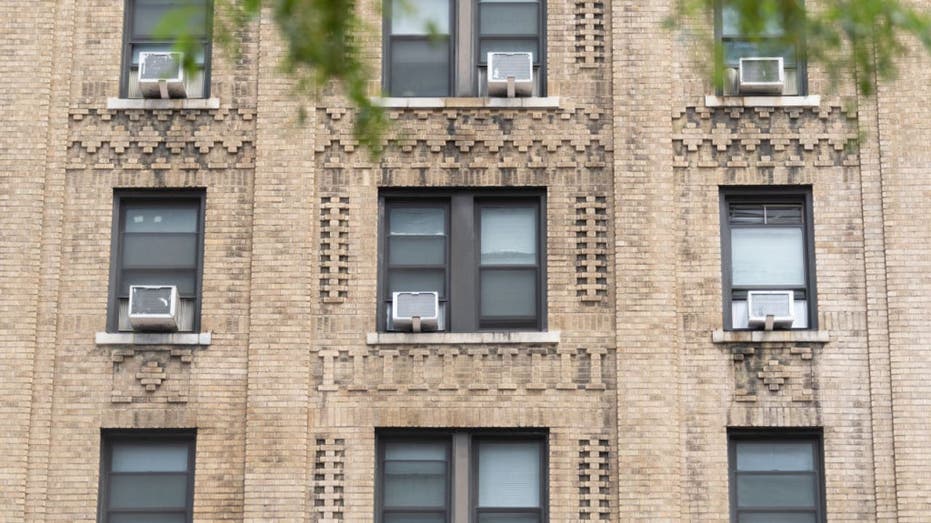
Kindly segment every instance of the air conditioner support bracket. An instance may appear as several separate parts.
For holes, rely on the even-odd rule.
[[[170,95],[168,91],[167,80],[159,80],[158,83],[161,99],[169,99]]]
[[[516,95],[516,89],[515,84],[516,80],[514,76],[507,76],[507,98],[514,98]]]
[[[774,316],[772,315],[767,315],[766,318],[764,328],[765,331],[772,331],[774,328]]]
[[[418,333],[422,332],[421,323],[421,318],[418,316],[414,316],[410,319],[412,320],[411,322],[412,330],[414,333]]]

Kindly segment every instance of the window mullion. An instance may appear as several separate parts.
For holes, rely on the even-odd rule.
[[[474,96],[476,92],[475,84],[476,80],[475,38],[477,18],[475,0],[459,0],[454,6],[455,39],[452,43],[453,47],[453,63],[451,67],[454,78],[454,95],[459,96]]]
[[[475,332],[478,328],[477,306],[478,294],[478,261],[477,252],[478,246],[473,196],[469,194],[452,195],[450,206],[450,288],[449,292],[450,306],[450,330],[461,332]]]

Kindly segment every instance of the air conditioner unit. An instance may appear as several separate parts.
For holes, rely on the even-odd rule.
[[[488,52],[487,57],[487,90],[488,96],[500,97],[531,96],[533,89],[533,58],[531,52]]]
[[[426,330],[437,330],[439,310],[438,292],[393,292],[392,297],[392,324],[395,329],[419,332]]]
[[[145,98],[187,98],[184,82],[183,54],[175,52],[139,52],[138,87]]]
[[[785,75],[783,57],[749,57],[740,59],[738,85],[740,94],[763,94],[778,95],[783,92],[785,83]]]
[[[763,327],[768,330],[774,327],[785,328],[790,328],[795,320],[794,309],[794,292],[790,290],[779,291],[748,291],[747,305],[748,311],[748,327]],[[768,324],[768,318],[772,318],[772,323]]]
[[[178,320],[180,308],[180,302],[177,287],[166,285],[140,285],[138,286],[130,286],[129,299],[129,320],[134,330],[147,330],[174,331],[178,329]]]

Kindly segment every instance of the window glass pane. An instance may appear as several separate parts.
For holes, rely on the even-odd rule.
[[[126,206],[125,215],[124,231],[130,233],[138,232],[183,233],[197,233],[198,212],[196,207],[162,206],[134,206]]]
[[[479,59],[483,64],[487,62],[487,53],[492,52],[531,52],[534,64],[540,64],[540,59],[538,49],[538,42],[536,38],[529,39],[509,38],[507,39],[482,39],[480,42],[480,50]]]
[[[738,471],[812,471],[814,467],[813,458],[813,445],[810,441],[790,442],[748,442],[738,442],[736,449],[737,467]]]
[[[539,523],[539,516],[532,514],[495,513],[480,513],[478,519],[479,523]]]
[[[443,507],[446,503],[446,461],[386,461],[384,465],[385,469],[384,502],[386,507]]]
[[[725,64],[737,67],[741,58],[752,57],[784,57],[784,66],[794,66],[796,62],[796,54],[794,46],[776,41],[762,41],[754,42],[735,40],[733,41],[724,41],[724,58]]]
[[[195,275],[193,270],[187,269],[176,270],[140,269],[133,269],[131,270],[124,270],[122,276],[122,281],[119,293],[121,297],[128,297],[129,293],[129,287],[132,285],[173,285],[178,287],[179,296],[186,297],[192,297],[195,293]]]
[[[738,519],[739,523],[816,523],[816,515],[813,513],[741,513]]]
[[[481,208],[481,265],[519,264],[526,265],[535,265],[537,249],[537,217],[536,208]]]
[[[481,317],[531,317],[536,315],[536,270],[482,270],[481,275]]]
[[[444,461],[447,459],[446,444],[439,442],[389,442],[384,445],[386,460],[421,460]]]
[[[109,523],[186,523],[186,517],[185,513],[171,514],[145,513],[138,513],[135,512],[127,514],[110,514],[108,518]]]
[[[449,0],[393,0],[391,10],[391,34],[396,35],[428,35],[432,33],[437,34],[449,34],[450,13],[449,8]]]
[[[481,442],[478,446],[478,503],[480,507],[538,507],[540,503],[541,463],[541,442]]]
[[[131,475],[118,475],[111,475],[109,498],[110,508],[148,508],[155,509],[182,508],[186,507],[187,491],[187,474]]]
[[[737,7],[733,5],[724,5],[722,9],[722,33],[724,37],[737,37],[742,35],[742,31],[740,25],[740,13]],[[766,21],[762,33],[756,36],[780,36],[783,34],[782,25],[779,19],[772,18]]]
[[[764,474],[737,474],[737,498],[739,507],[814,507],[815,501],[815,493],[814,476],[810,474],[790,474],[786,475]]]
[[[392,41],[390,72],[391,78],[391,96],[447,96],[449,92],[449,39],[442,39],[438,41],[417,40],[413,41],[396,40]]]
[[[155,235],[147,234],[143,235],[131,234],[125,234],[123,240],[123,267],[127,269],[164,267],[179,268],[195,268],[197,264],[198,239],[196,234],[175,234]]]
[[[729,208],[731,224],[764,224],[765,218],[764,207],[761,205],[731,205]]]
[[[411,513],[407,514],[401,513],[388,513],[384,515],[383,519],[385,523],[446,523],[445,516],[444,514],[423,514]]]
[[[788,206],[766,205],[766,224],[802,224],[802,208],[799,206]]]
[[[389,238],[389,264],[394,265],[441,265],[445,263],[445,237],[400,237],[396,236]]]
[[[115,472],[187,472],[189,448],[188,444],[179,442],[180,443],[161,443],[157,444],[135,443],[126,443],[114,444],[112,448],[111,470]]]
[[[731,230],[732,266],[732,282],[733,286],[750,287],[757,285],[766,285],[805,286],[804,236],[801,228],[770,228],[740,228]]]
[[[445,211],[440,208],[421,208],[396,207],[389,210],[390,235],[445,235]]]
[[[485,35],[537,35],[539,17],[537,3],[526,3],[517,5],[504,4],[496,5],[480,5],[480,34]]]
[[[438,292],[441,298],[445,297],[445,271],[441,270],[391,270],[389,276],[389,293],[404,291],[434,291]]]
[[[165,16],[183,16],[189,23],[187,31],[195,36],[205,34],[206,24],[206,11],[203,0],[136,0],[134,7],[133,28],[133,34],[137,37],[169,37],[173,34],[180,34],[181,31],[176,31],[169,25],[161,28],[159,24]],[[159,30],[166,30],[167,35],[155,34]]]

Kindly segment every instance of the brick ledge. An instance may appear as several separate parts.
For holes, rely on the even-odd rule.
[[[154,109],[158,110],[171,109],[219,109],[220,105],[220,99],[214,97],[210,98],[172,99],[132,99],[111,97],[107,99],[106,108],[109,110],[149,110]]]
[[[820,95],[798,96],[724,96],[706,95],[704,99],[706,107],[816,107],[820,106],[821,99]]]
[[[191,345],[206,346],[211,344],[212,336],[212,332],[192,333],[147,333],[125,332],[118,333],[100,332],[95,333],[95,343],[98,345]]]
[[[760,343],[773,342],[802,343],[807,342],[826,343],[830,341],[830,332],[822,330],[794,330],[772,331],[732,331],[716,330],[712,332],[712,342],[717,344],[738,343]]]
[[[449,345],[472,344],[559,344],[561,335],[561,331],[549,331],[545,332],[484,332],[462,333],[415,333],[393,332],[378,332],[366,333],[366,345]]]

